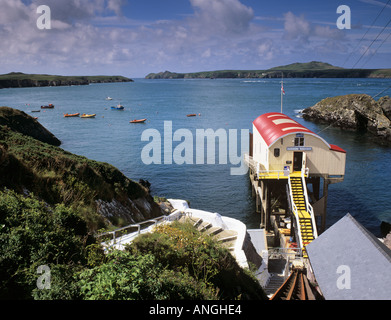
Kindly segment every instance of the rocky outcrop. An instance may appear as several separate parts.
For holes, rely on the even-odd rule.
[[[99,214],[112,223],[115,221],[121,221],[122,224],[129,224],[147,220],[156,217],[163,215],[164,213],[158,204],[154,202],[153,198],[149,195],[144,196],[133,200],[128,198],[121,202],[117,199],[113,199],[110,201],[105,201],[101,199],[95,200],[97,205],[97,209]]]
[[[6,126],[12,130],[34,138],[38,140],[52,145],[57,146],[61,145],[61,141],[58,139],[50,132],[37,121],[33,120],[35,119],[24,112],[19,110],[7,107],[0,107],[0,125]]]
[[[166,214],[163,210],[154,200],[149,192],[150,184],[143,180],[146,187],[128,178],[121,172],[110,164],[96,161],[70,153],[52,144],[44,143],[45,138],[57,139],[31,117],[20,111],[4,107],[0,109],[1,120],[0,129],[0,189],[5,187],[20,193],[31,193],[49,205],[63,204],[79,211],[86,221],[91,231],[112,225],[118,227],[154,218]]]
[[[303,118],[307,120],[331,124],[336,127],[370,133],[379,143],[384,144],[391,145],[391,122],[389,116],[389,108],[390,100],[387,96],[377,101],[368,95],[364,94],[351,94],[347,95],[327,98],[319,102],[313,106],[303,110]]]
[[[378,103],[382,109],[386,117],[391,120],[391,98],[388,96],[384,96],[378,100]]]

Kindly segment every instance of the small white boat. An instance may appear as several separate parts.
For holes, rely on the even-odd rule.
[[[106,100],[114,100],[112,98],[108,96],[107,98],[106,96]]]

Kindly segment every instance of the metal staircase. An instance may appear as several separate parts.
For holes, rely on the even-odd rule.
[[[309,243],[317,237],[317,233],[313,210],[311,205],[309,204],[307,194],[307,190],[305,184],[304,176],[298,177],[290,176],[288,182],[289,180],[289,188],[293,213],[295,219],[297,232],[301,249],[302,249],[303,255],[304,258],[308,258],[305,248]]]

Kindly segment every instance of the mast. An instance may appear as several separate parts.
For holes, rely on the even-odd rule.
[[[283,113],[283,94],[285,93],[283,87],[283,71],[282,73],[281,88],[281,113]]]

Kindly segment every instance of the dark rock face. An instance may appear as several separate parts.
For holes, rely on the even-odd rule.
[[[391,145],[391,122],[385,111],[391,109],[391,102],[388,97],[384,97],[378,101],[367,95],[363,94],[349,94],[351,95],[340,96],[324,99],[313,106],[303,110],[303,118],[306,120],[315,121],[332,124],[337,127],[354,130],[367,132],[376,137],[376,141],[382,144]]]
[[[61,141],[58,139],[50,132],[37,121],[33,118],[22,111],[15,109],[7,107],[0,107],[0,125],[6,126],[12,130],[34,138],[38,140],[52,145],[57,146],[61,145]]]
[[[388,96],[387,96],[380,98],[378,101],[378,103],[381,107],[386,117],[390,120],[391,120],[391,98]]]
[[[97,209],[99,214],[103,216],[107,221],[112,221],[120,218],[124,224],[130,224],[138,222],[147,220],[156,217],[164,215],[163,211],[158,204],[154,202],[153,198],[149,194],[147,196],[140,198],[132,200],[128,198],[124,201],[121,202],[115,199],[110,202],[99,199],[95,201],[97,205]]]

